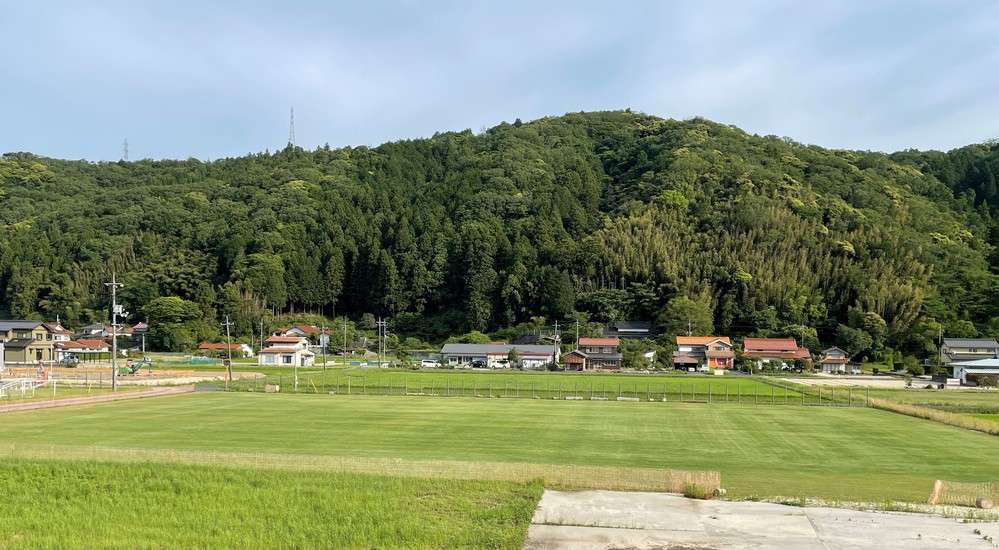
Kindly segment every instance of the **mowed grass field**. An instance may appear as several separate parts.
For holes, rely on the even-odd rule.
[[[520,548],[543,488],[539,483],[513,483],[396,478],[366,475],[233,469],[159,464],[119,464],[0,459],[0,486],[4,513],[0,515],[0,548],[511,548]]]
[[[902,403],[934,407],[945,410],[976,409],[986,409],[999,411],[999,390],[969,389],[954,390],[924,389],[877,389],[871,388],[870,393],[871,398],[884,399]]]
[[[806,496],[845,500],[926,500],[936,478],[958,481],[993,481],[999,469],[999,438],[910,417],[867,408],[566,401],[515,399],[425,398],[234,393],[203,393],[118,403],[4,414],[2,433],[5,441],[99,446],[337,455],[343,456],[621,466],[716,470],[722,473],[722,483],[733,497]]]

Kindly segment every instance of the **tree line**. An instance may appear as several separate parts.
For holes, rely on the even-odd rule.
[[[592,322],[647,318],[659,324],[666,340],[685,332],[794,337],[813,347],[836,343],[854,355],[932,355],[937,336],[999,335],[999,255],[999,207],[995,179],[999,166],[999,144],[985,143],[947,152],[905,151],[893,154],[825,149],[774,136],[759,136],[703,119],[668,120],[629,111],[581,113],[499,125],[482,132],[449,132],[377,146],[283,150],[206,162],[197,159],[99,163],[42,158],[29,153],[7,153],[0,159],[0,290],[6,315],[21,318],[56,318],[72,326],[108,319],[105,283],[113,271],[125,285],[119,295],[135,318],[161,325],[155,345],[182,350],[219,335],[218,319],[229,314],[236,336],[249,336],[264,315],[307,312],[359,318],[364,312],[389,318],[396,332],[435,342],[469,331],[493,332],[546,318]]]

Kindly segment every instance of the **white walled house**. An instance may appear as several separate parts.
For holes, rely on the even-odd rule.
[[[314,365],[315,354],[309,350],[308,339],[303,337],[273,336],[264,341],[269,346],[261,350],[258,355],[258,366],[310,366]]]
[[[524,345],[502,344],[461,344],[452,343],[444,345],[441,351],[442,361],[451,366],[457,366],[468,365],[478,361],[484,366],[491,368],[512,366],[506,362],[511,349],[516,349],[520,357],[520,365],[524,368],[540,368],[553,361],[558,362],[560,353],[556,345]]]

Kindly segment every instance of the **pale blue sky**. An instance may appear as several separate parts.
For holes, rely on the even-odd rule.
[[[666,118],[702,116],[758,134],[775,134],[827,147],[891,151],[908,148],[948,149],[999,137],[999,3],[982,1],[689,1],[321,2],[67,1],[9,2],[0,9],[0,106],[0,152],[23,151],[67,159],[118,160],[127,137],[130,158],[219,158],[282,148],[287,143],[290,106],[295,108],[297,144],[304,147],[360,145],[431,136],[437,131],[479,129],[519,118],[526,120],[569,112],[630,108]]]

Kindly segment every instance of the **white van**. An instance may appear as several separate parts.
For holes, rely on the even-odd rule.
[[[421,361],[421,367],[426,368],[438,368],[440,365],[440,361],[433,359],[425,359]]]

